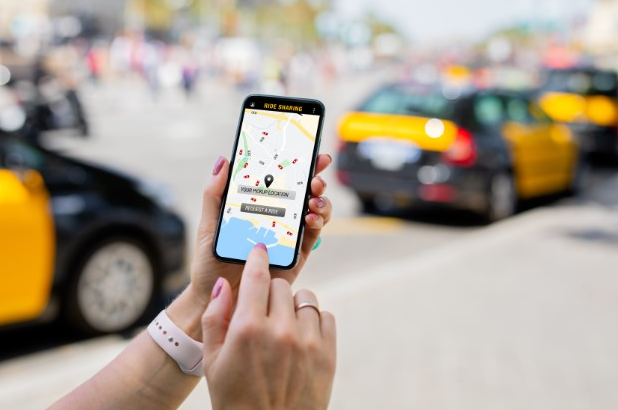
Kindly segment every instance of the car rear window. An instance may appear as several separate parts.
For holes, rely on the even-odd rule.
[[[411,89],[403,89],[394,87],[381,90],[370,98],[360,107],[360,111],[373,113],[407,115],[415,115],[427,117],[435,117],[445,119],[452,119],[454,108],[454,103],[440,94]]]
[[[498,96],[488,95],[486,96],[481,96],[476,99],[474,103],[474,112],[477,123],[483,126],[494,126],[503,123],[505,119],[505,111],[503,101]]]
[[[479,126],[484,127],[491,127],[500,126],[507,121],[525,124],[542,123],[551,122],[548,118],[537,105],[526,98],[513,95],[500,95],[486,94],[481,95],[474,99],[473,106],[474,119]]]

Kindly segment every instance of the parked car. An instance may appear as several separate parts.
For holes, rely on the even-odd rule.
[[[14,136],[0,135],[0,223],[0,288],[5,295],[0,299],[0,327],[60,317],[80,332],[91,334],[120,332],[142,322],[160,304],[162,296],[175,294],[189,280],[185,270],[185,225],[180,217],[170,209],[168,193],[152,183],[120,172],[53,152]]]
[[[527,94],[496,90],[462,90],[439,85],[396,84],[383,87],[373,94],[354,111],[345,115],[340,121],[338,129],[340,141],[337,162],[338,180],[357,194],[365,210],[386,209],[422,204],[441,205],[472,210],[484,214],[491,222],[507,217],[515,212],[518,201],[561,191],[578,189],[584,169],[577,143],[568,128],[549,119]]]
[[[573,131],[581,140],[582,149],[588,153],[618,156],[618,77],[615,71],[589,67],[579,68],[557,69],[547,70],[544,74],[544,81],[538,92],[537,98],[541,106],[550,117],[556,121],[568,124]]]

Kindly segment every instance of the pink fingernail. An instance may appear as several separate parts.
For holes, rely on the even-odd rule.
[[[221,292],[223,284],[223,278],[221,277],[219,277],[216,282],[214,286],[212,291],[211,300],[213,300],[217,298]]]
[[[326,202],[322,197],[318,197],[317,199],[316,197],[316,204],[318,208],[324,208],[326,206]]]
[[[318,178],[322,183],[324,188],[328,187],[327,186],[327,183],[319,176],[315,177]]]
[[[267,251],[267,247],[263,243],[259,243],[255,245],[255,247],[265,251]]]
[[[214,166],[213,171],[213,175],[218,175],[222,168],[224,163],[224,157],[222,156],[220,156],[217,160]]]
[[[319,218],[319,216],[317,214],[313,213],[308,213],[307,216],[307,218],[309,218],[313,220],[313,221],[317,221]]]

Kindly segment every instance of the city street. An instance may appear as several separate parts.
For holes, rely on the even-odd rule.
[[[204,82],[194,100],[187,101],[179,89],[165,89],[155,101],[144,85],[129,80],[104,87],[89,85],[84,88],[83,94],[92,123],[92,136],[85,139],[63,135],[50,135],[45,142],[67,153],[132,172],[166,185],[174,192],[173,206],[181,212],[188,224],[192,236],[195,231],[201,206],[201,193],[211,174],[212,167],[219,155],[230,156],[241,103],[246,95],[215,80]],[[327,194],[334,204],[334,219],[325,231],[323,246],[311,261],[302,278],[302,285],[310,287],[341,275],[353,274],[358,268],[370,266],[436,246],[465,233],[478,228],[482,221],[470,214],[454,214],[444,215],[437,212],[422,212],[406,221],[393,218],[381,218],[360,214],[357,199],[336,182],[333,166],[324,174],[328,185]],[[335,155],[337,121],[344,112],[351,109],[378,85],[397,74],[394,70],[385,69],[379,72],[344,76],[330,86],[325,85],[304,96],[318,98],[326,104],[326,115],[321,152]]]
[[[324,231],[322,247],[317,250],[295,286],[316,289],[325,309],[333,310],[339,320],[339,366],[331,408],[336,409],[517,409],[608,409],[618,407],[616,363],[618,359],[615,317],[616,265],[616,213],[618,184],[615,168],[598,169],[592,174],[586,196],[542,203],[502,223],[486,226],[476,216],[461,212],[419,211],[403,218],[373,216],[361,213],[356,198],[337,183],[332,167],[325,174],[328,196],[334,204],[334,219]],[[118,79],[108,84],[86,84],[81,91],[91,123],[92,135],[86,139],[62,134],[49,134],[44,143],[70,154],[128,171],[165,184],[174,191],[173,205],[184,216],[193,237],[199,217],[201,192],[210,177],[213,164],[219,155],[229,156],[243,94],[214,79],[206,79],[190,101],[177,89],[166,89],[155,100],[144,85],[128,79]],[[50,350],[38,344],[31,353],[0,361],[0,399],[1,407],[22,410],[41,409],[89,376],[117,354],[126,345],[126,338],[113,336],[64,344],[56,335]],[[331,84],[321,84],[304,96],[322,99],[327,111],[321,152],[335,153],[337,119],[377,85],[394,78],[396,71],[384,69],[372,73],[351,74]],[[182,408],[186,410],[209,408],[205,385],[201,385]],[[586,269],[590,277],[578,276],[578,269]],[[530,302],[520,310],[522,298]]]

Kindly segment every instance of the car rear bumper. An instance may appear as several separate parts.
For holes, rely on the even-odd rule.
[[[339,169],[339,181],[344,185],[352,189],[362,198],[368,199],[377,197],[390,198],[395,205],[402,206],[429,205],[444,205],[455,208],[467,209],[480,212],[485,209],[487,198],[487,173],[478,169],[449,167],[441,164],[434,166],[427,166],[419,168],[416,172],[365,172]],[[443,177],[432,183],[422,182],[421,180],[427,178],[423,174],[431,174],[432,172],[436,174],[442,173]]]

